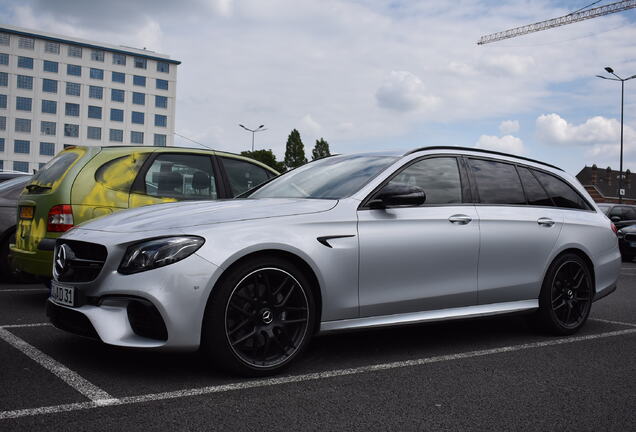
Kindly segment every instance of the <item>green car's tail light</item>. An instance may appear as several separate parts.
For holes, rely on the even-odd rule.
[[[61,205],[55,205],[49,210],[47,220],[47,232],[66,232],[74,226],[73,217],[72,206],[68,204],[63,204]]]
[[[118,272],[124,274],[131,274],[141,272],[175,263],[189,256],[198,250],[205,242],[204,238],[193,236],[179,236],[175,237],[167,237],[150,240],[129,246],[124,256],[118,269]]]

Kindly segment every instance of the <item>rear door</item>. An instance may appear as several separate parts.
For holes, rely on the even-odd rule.
[[[530,171],[523,167],[518,170],[515,164],[480,158],[468,158],[479,202],[476,208],[480,222],[480,244],[478,290],[479,304],[486,304],[524,300],[537,298],[539,293],[547,260],[557,240],[563,225],[563,217],[558,210],[554,208],[548,194]]]

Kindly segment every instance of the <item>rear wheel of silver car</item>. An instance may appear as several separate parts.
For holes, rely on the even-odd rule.
[[[260,376],[278,372],[299,356],[311,338],[315,321],[315,309],[310,283],[303,273],[292,263],[276,257],[253,260],[237,265],[216,287],[206,313],[203,332],[203,346],[206,353],[224,369],[243,375]]]
[[[590,313],[594,292],[594,288],[590,270],[586,262],[576,254],[564,254],[556,259],[550,267],[544,280],[539,300],[540,306],[538,317],[539,324],[546,330],[557,335],[566,335],[575,333],[584,325]]]

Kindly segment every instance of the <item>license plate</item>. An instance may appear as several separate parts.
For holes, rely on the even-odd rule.
[[[74,306],[74,287],[62,285],[52,280],[51,285],[51,299],[55,302],[63,305],[70,306]]]
[[[34,207],[28,206],[22,206],[24,207],[20,207],[20,211],[19,214],[21,219],[33,219],[34,211]]]

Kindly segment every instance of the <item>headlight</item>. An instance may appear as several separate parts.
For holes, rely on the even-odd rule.
[[[129,246],[123,258],[118,270],[121,274],[132,274],[168,265],[179,261],[191,255],[203,245],[205,241],[203,238],[192,236],[180,236],[178,237],[168,237],[155,239],[139,243]]]
[[[624,232],[622,230],[618,230],[616,235],[619,239],[623,239],[624,237]]]

